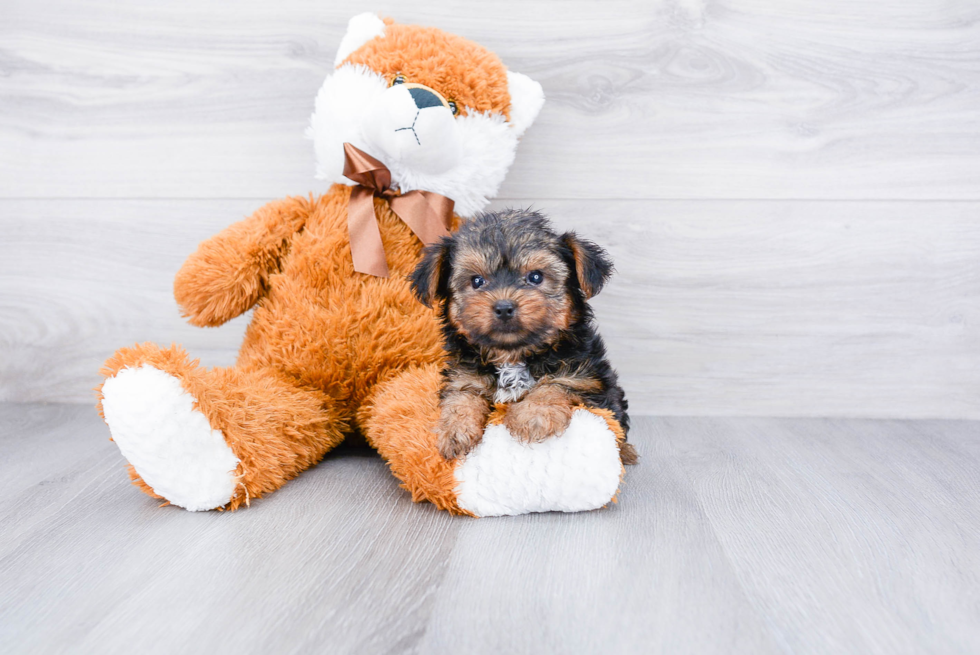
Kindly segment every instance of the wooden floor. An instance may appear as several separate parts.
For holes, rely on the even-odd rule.
[[[119,454],[93,409],[82,405],[0,405],[0,652],[271,653],[888,653],[980,653],[980,424],[975,422],[797,419],[637,418],[633,439],[644,458],[629,471],[620,503],[606,510],[576,515],[549,514],[497,519],[454,518],[410,501],[373,453],[346,447],[278,492],[237,513],[193,513],[163,507],[128,485]]]

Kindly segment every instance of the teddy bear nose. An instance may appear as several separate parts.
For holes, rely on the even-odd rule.
[[[516,306],[514,302],[510,300],[500,300],[495,303],[494,310],[496,317],[502,320],[507,321],[514,317],[516,310]]]
[[[424,88],[417,87],[409,89],[409,91],[417,108],[422,109],[435,106],[442,106],[443,103],[439,97],[433,92]]]

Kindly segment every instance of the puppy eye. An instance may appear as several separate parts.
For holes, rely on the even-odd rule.
[[[393,86],[407,82],[405,76],[398,72],[392,80],[390,86]]]
[[[450,100],[448,103],[450,110],[455,117],[458,113],[458,107],[455,101]]]
[[[544,279],[544,276],[542,272],[538,270],[534,270],[527,274],[526,278],[527,282],[533,285],[538,285],[542,283]]]
[[[486,280],[480,276],[474,276],[471,278],[471,282],[473,289],[478,289],[482,287],[486,284]]]

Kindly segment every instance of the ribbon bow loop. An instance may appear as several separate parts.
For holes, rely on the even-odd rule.
[[[344,175],[359,185],[352,188],[348,211],[348,223],[352,256],[355,271],[379,277],[388,277],[389,273],[373,201],[374,196],[387,197],[392,211],[400,218],[425,245],[429,245],[448,235],[454,204],[452,199],[432,192],[415,190],[399,195],[391,189],[391,172],[383,163],[349,143],[344,143],[345,156]]]

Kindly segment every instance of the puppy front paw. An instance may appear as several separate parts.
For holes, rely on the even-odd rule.
[[[451,461],[464,456],[479,444],[482,438],[483,426],[476,428],[470,425],[468,429],[456,426],[440,430],[438,437],[438,450],[444,459]]]
[[[437,447],[444,459],[451,461],[467,454],[481,441],[489,411],[489,405],[486,399],[478,395],[463,393],[448,394],[442,399],[440,419],[437,431]]]
[[[572,415],[572,405],[561,402],[540,402],[527,398],[510,406],[504,418],[504,425],[516,439],[524,443],[533,443],[540,442],[550,437],[559,435],[567,429]]]

